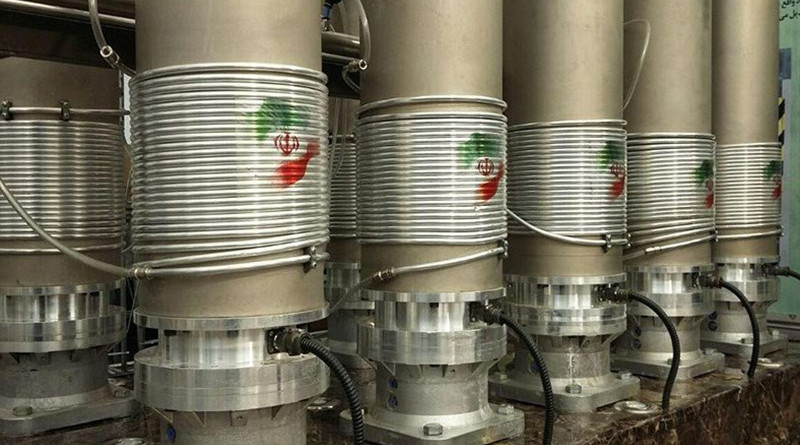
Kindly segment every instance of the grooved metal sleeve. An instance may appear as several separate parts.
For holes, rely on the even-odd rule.
[[[0,122],[0,175],[19,201],[40,225],[55,237],[63,239],[92,239],[92,246],[79,242],[76,246],[81,249],[121,247],[124,222],[124,186],[122,176],[122,151],[119,125],[94,122],[80,122],[11,120]],[[37,236],[4,199],[0,196],[0,240],[37,240]],[[97,240],[103,240],[100,247]]]
[[[529,223],[542,229],[561,235],[601,237],[609,234],[618,239],[626,235],[625,216],[626,134],[623,121],[569,121],[515,126],[509,130],[509,208]],[[509,222],[510,232],[516,234],[532,233],[512,218]]]
[[[500,112],[474,111],[430,111],[392,114],[375,114],[360,118],[357,127],[359,146],[357,157],[358,181],[358,234],[362,243],[389,243],[475,245],[504,239],[506,234],[505,210],[506,132],[506,119]],[[501,108],[501,101],[486,98],[492,103]]]
[[[778,228],[781,223],[781,203],[783,163],[780,144],[750,144],[718,146],[716,150],[717,171],[716,190],[716,229],[741,229]]]
[[[260,253],[277,253],[323,244],[328,238],[327,90],[324,76],[317,71],[285,66],[246,64],[180,66],[155,70],[136,77],[132,83],[132,134],[134,149],[133,209],[132,236],[137,254],[167,254],[179,252],[224,252],[266,249]]]
[[[331,237],[344,238],[356,238],[356,216],[357,212],[356,183],[356,146],[352,136],[343,136],[337,141],[336,152],[332,155],[333,173],[331,180],[331,192],[330,227]]]
[[[644,246],[656,244],[663,246],[671,240],[687,237],[694,237],[699,241],[708,236],[714,231],[714,139],[712,135],[674,134],[629,135],[628,147],[629,182],[628,187],[628,229],[630,233],[632,250],[638,250]]]

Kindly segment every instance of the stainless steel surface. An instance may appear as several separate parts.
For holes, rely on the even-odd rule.
[[[310,355],[292,356],[268,353],[266,336],[263,330],[213,332],[195,331],[176,332],[160,330],[158,346],[139,352],[136,356],[136,398],[146,405],[160,409],[192,412],[249,410],[290,404],[315,397],[327,389],[329,380],[327,368],[317,359]]]
[[[628,242],[626,227],[626,133],[623,119],[623,0],[579,0],[571,2],[532,2],[509,0],[504,5],[504,93],[509,105],[509,226],[509,257],[504,266],[509,298],[502,305],[507,314],[518,320],[542,348],[554,388],[556,409],[563,412],[589,412],[638,392],[638,379],[619,380],[610,370],[609,349],[612,340],[626,329],[625,305],[605,301],[600,291],[624,281],[621,251]],[[532,357],[519,346],[512,371],[492,374],[490,390],[497,395],[530,403],[545,403],[538,371],[531,368]]]
[[[685,380],[722,369],[724,365],[724,356],[716,351],[706,351],[700,345],[700,328],[702,322],[714,309],[713,296],[710,290],[697,286],[697,276],[714,270],[712,265],[692,267],[630,267],[628,273],[628,287],[649,297],[661,306],[676,326],[681,345],[681,360],[678,375],[678,380]],[[630,370],[635,374],[661,378],[665,378],[669,370],[672,356],[671,342],[661,321],[648,309],[637,303],[628,303],[628,330],[615,341],[612,358],[612,368]]]
[[[441,444],[490,444],[506,438],[520,436],[523,430],[523,415],[521,411],[505,409],[488,403],[486,372],[493,362],[455,366],[414,366],[392,365],[378,367],[376,407],[367,417],[367,436],[371,442],[386,444],[408,445]],[[346,430],[349,416],[345,410],[342,415],[341,427]]]
[[[626,166],[624,121],[574,121],[521,125],[509,128],[509,187],[508,207],[523,219],[536,227],[562,235],[591,238],[603,241],[607,235],[617,243],[626,243],[625,212],[625,184]],[[530,231],[510,218],[510,234],[526,234]]]
[[[712,133],[712,0],[625,0],[624,11],[624,21],[643,20],[650,24],[651,34],[650,43],[636,91],[624,114],[629,133],[649,133],[658,132],[681,133]],[[625,33],[625,53],[626,91],[629,87],[634,72],[638,70],[641,52],[640,36],[635,33]]]
[[[478,244],[501,240],[505,235],[505,119],[500,112],[502,101],[486,99],[499,110],[495,112],[435,111],[364,116],[381,109],[372,104],[362,107],[357,129],[358,147],[358,235],[361,243]],[[432,97],[427,100],[413,102],[433,105],[450,99]],[[463,98],[465,105],[470,103],[470,98]]]
[[[45,229],[57,238],[74,240],[89,239],[89,244],[77,243],[77,247],[90,248],[94,244],[122,248],[122,232],[124,223],[121,138],[119,125],[94,122],[62,122],[55,119],[51,121],[0,121],[0,137],[3,162],[0,166],[0,176],[22,204]],[[2,198],[0,209],[0,240],[14,240],[37,239],[38,237]]]
[[[114,399],[109,386],[107,372],[109,348],[125,337],[126,310],[110,304],[110,299],[123,289],[124,281],[79,265],[41,241],[5,198],[0,203],[0,382],[0,435],[5,437],[29,435],[47,430],[130,414],[136,406],[129,394]],[[111,71],[10,57],[0,61],[0,71],[4,80],[0,93],[10,102],[9,115],[0,120],[0,177],[33,219],[61,242],[109,262],[119,262],[123,245],[124,197],[122,146],[117,76]]]
[[[505,0],[504,5],[504,89],[509,108],[508,115],[512,126],[534,122],[551,122],[556,121],[621,119],[623,92],[623,0],[585,0],[532,2],[525,0]]]
[[[716,228],[721,232],[729,230],[745,230],[749,232],[780,231],[781,217],[781,196],[783,163],[780,143],[716,146]],[[721,233],[720,238],[724,239],[728,235]]]
[[[631,247],[626,253],[627,265],[640,263],[637,258],[657,253],[679,240],[700,243],[707,242],[714,229],[714,137],[710,135],[672,134],[630,134],[628,140],[628,228],[631,238]]]
[[[231,412],[218,412],[188,413],[178,412],[165,414],[161,424],[161,443],[173,445],[238,445],[242,444],[263,445],[306,445],[306,434],[297,434],[307,430],[306,408],[311,401],[306,401],[285,405],[279,410],[265,409]]]
[[[323,262],[327,257],[329,203],[328,94],[321,68],[320,2],[313,0],[273,0],[195,1],[189,9],[183,1],[147,0],[136,3],[137,75],[131,82],[132,136],[134,156],[132,239],[137,262],[153,267],[196,272],[198,276],[162,276],[141,283],[137,322],[159,328],[159,345],[139,352],[135,358],[135,396],[163,416],[162,438],[181,444],[257,443],[298,445],[305,443],[305,407],[328,388],[329,370],[313,355],[291,356],[269,350],[267,329],[307,324],[328,315],[323,292]]]
[[[780,333],[771,331],[767,325],[767,314],[770,306],[778,301],[780,278],[765,275],[765,266],[777,266],[778,257],[758,259],[754,258],[732,263],[721,262],[717,264],[716,274],[741,290],[752,304],[758,319],[761,342],[760,347],[760,355],[766,355],[788,347],[787,337]],[[702,322],[701,341],[703,346],[714,348],[726,354],[741,356],[747,358],[751,356],[753,343],[752,328],[748,317],[737,298],[726,289],[716,289],[715,294],[715,310]]]
[[[761,1],[713,0],[713,131],[721,145],[732,145],[762,143],[767,144],[777,142],[777,134],[775,127],[778,117],[777,99],[780,94],[779,71],[779,1]]]

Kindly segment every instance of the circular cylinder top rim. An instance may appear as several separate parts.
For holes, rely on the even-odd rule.
[[[756,142],[752,143],[730,144],[717,144],[717,149],[734,148],[782,148],[784,144],[777,142]]]
[[[776,264],[780,262],[780,256],[769,256],[767,257],[713,257],[714,262],[717,267],[730,264],[752,264],[757,265],[772,264]]]
[[[555,285],[595,285],[616,284],[626,282],[626,273],[622,273],[602,276],[578,276],[574,277],[556,276],[542,277],[544,276],[529,276],[514,274],[505,274],[504,277],[507,282],[515,284]]]
[[[324,73],[312,69],[289,65],[248,63],[202,63],[198,64],[177,65],[153,69],[138,74],[131,80],[130,85],[133,86],[143,82],[159,78],[180,74],[196,74],[237,71],[242,72],[283,74],[300,76],[326,84],[328,79]]]
[[[356,115],[360,117],[364,114],[383,108],[410,105],[421,105],[441,103],[456,103],[479,104],[495,106],[505,110],[507,106],[506,102],[500,99],[492,97],[472,95],[431,95],[427,96],[406,97],[386,99],[362,105],[356,109]]]
[[[639,141],[649,139],[653,139],[658,140],[667,138],[674,139],[694,139],[709,140],[716,141],[716,135],[709,133],[687,133],[655,132],[653,133],[628,133],[628,139]]]
[[[520,131],[538,129],[561,128],[568,129],[572,127],[615,127],[623,127],[619,129],[624,131],[624,127],[628,123],[624,120],[610,119],[602,119],[598,120],[571,120],[544,122],[537,122],[521,124],[517,124],[509,126],[509,132],[513,132]]]
[[[184,331],[233,331],[255,329],[264,329],[289,326],[317,321],[327,317],[329,313],[329,304],[325,303],[324,307],[306,311],[284,314],[246,317],[183,317],[153,316],[141,313],[138,309],[134,311],[134,322],[138,326],[156,329]]]
[[[699,265],[668,265],[660,266],[662,265],[648,266],[625,266],[626,273],[694,273],[711,272],[715,270],[715,265],[712,263],[709,264]]]

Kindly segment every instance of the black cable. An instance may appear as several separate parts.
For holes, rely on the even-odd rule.
[[[485,320],[489,323],[500,323],[505,325],[514,332],[519,339],[523,342],[529,351],[538,369],[544,395],[545,407],[545,421],[542,445],[549,445],[552,443],[555,420],[555,403],[552,385],[542,354],[538,347],[531,337],[527,334],[519,323],[496,308],[488,307],[485,311]]]
[[[354,445],[363,445],[365,433],[364,416],[357,388],[351,377],[339,359],[324,345],[307,334],[299,337],[299,345],[303,353],[310,353],[316,356],[328,366],[339,381],[346,396],[349,406],[351,416],[353,432]]]
[[[753,378],[755,374],[758,363],[758,359],[760,354],[760,330],[755,312],[750,302],[742,291],[737,287],[721,278],[717,278],[710,281],[713,286],[723,288],[734,294],[739,300],[746,311],[751,325],[753,341],[751,357],[747,373],[748,377]]]
[[[673,356],[662,394],[662,411],[669,411],[671,395],[677,376],[679,370],[681,353],[680,339],[675,326],[666,313],[659,305],[649,298],[642,294],[628,290],[620,290],[618,291],[630,299],[646,306],[654,312],[662,322],[669,335],[672,344]]]
[[[785,276],[794,278],[800,281],[800,273],[797,272],[787,267],[780,267],[782,268],[775,267],[767,269],[767,273],[772,275],[779,276]]]

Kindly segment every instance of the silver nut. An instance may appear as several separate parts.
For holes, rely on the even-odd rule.
[[[703,348],[702,352],[703,352],[704,355],[712,355],[718,352],[717,351],[717,350],[713,348]]]
[[[31,415],[33,412],[33,408],[30,406],[17,406],[12,408],[12,414],[17,417],[22,417]]]
[[[438,423],[430,423],[423,426],[423,432],[425,436],[441,436],[443,433],[443,426]]]
[[[633,377],[631,372],[629,371],[620,371],[618,374],[618,378],[621,380],[629,380]]]
[[[578,384],[568,384],[570,385],[566,385],[565,390],[568,394],[580,394],[582,391],[582,386]]]
[[[776,338],[781,336],[781,331],[776,329],[772,329],[774,330],[770,330],[770,333],[772,337],[776,337]]]
[[[504,415],[510,415],[514,413],[515,409],[512,405],[508,404],[500,404],[497,409],[497,413]]]
[[[130,391],[127,389],[119,387],[113,389],[112,394],[114,398],[125,398],[130,396]]]
[[[501,381],[505,381],[509,378],[508,377],[507,373],[503,372],[496,372],[494,376],[497,380]]]

